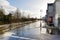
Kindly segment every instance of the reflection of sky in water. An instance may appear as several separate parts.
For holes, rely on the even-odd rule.
[[[39,29],[40,25],[40,21],[34,23],[32,23],[23,27],[13,30],[10,31],[5,33],[6,34],[0,35],[0,40],[40,40],[40,38],[41,38],[45,39],[43,38],[48,39],[49,37],[50,40],[53,39],[53,40],[57,40],[58,39],[59,40],[60,36],[54,35],[46,35],[45,33],[45,36],[41,34],[40,33],[40,27]],[[43,34],[45,31],[45,29],[42,29]],[[43,24],[43,23],[42,22],[42,24]],[[47,36],[48,36],[48,37],[47,38]],[[51,38],[52,39],[50,39],[50,38]],[[55,38],[56,38],[57,39],[55,39]]]
[[[3,40],[16,40],[20,39],[19,40],[23,39],[27,39],[26,40],[30,38],[31,40],[35,37],[34,36],[38,37],[36,36],[40,34],[40,28],[39,30],[40,25],[40,21],[37,21],[39,22],[29,24],[29,25],[23,27],[13,30],[9,31],[11,32],[5,32],[7,33],[3,34]],[[21,37],[22,37],[22,38],[21,39]]]
[[[32,23],[23,27],[11,31],[4,34],[4,37],[7,37],[8,40],[8,37],[7,36],[11,36],[11,37],[9,37],[9,40],[11,40],[12,39],[13,40],[15,37],[12,37],[12,36],[18,36],[18,39],[19,37],[26,37],[26,38],[40,38],[40,21],[34,23]],[[12,37],[12,38],[11,38]],[[17,38],[17,37],[16,37]],[[13,39],[12,38],[13,38]],[[15,40],[16,40],[16,39]]]
[[[26,26],[18,29],[19,30],[16,29],[15,33],[18,31],[19,32],[18,35],[24,37],[22,36],[27,37],[35,35],[39,35],[40,33],[40,27],[39,29],[40,26],[40,22],[35,22],[37,23],[33,23]]]

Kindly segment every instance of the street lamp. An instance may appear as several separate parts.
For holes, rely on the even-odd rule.
[[[40,12],[40,34],[41,32],[41,25],[42,27],[41,18],[42,10],[40,10],[41,14]]]

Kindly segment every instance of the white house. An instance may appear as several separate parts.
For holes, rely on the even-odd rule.
[[[51,15],[53,18],[53,24],[55,20],[55,3],[48,3],[47,8],[46,20],[48,20]]]
[[[55,3],[55,26],[59,27],[60,25],[60,0],[56,0]]]

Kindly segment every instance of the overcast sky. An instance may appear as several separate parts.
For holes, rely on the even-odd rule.
[[[27,11],[30,12],[31,12],[31,16],[36,17],[40,18],[39,17],[41,16],[39,15],[44,16],[46,14],[47,4],[48,3],[53,3],[55,1],[53,0],[0,0],[0,5],[4,6],[5,10],[7,11],[16,10],[14,9],[18,8],[27,12]],[[39,11],[42,10],[41,12]],[[26,14],[26,13],[25,12],[25,14]],[[29,12],[29,14],[30,14],[30,13]],[[42,14],[40,14],[40,13],[41,13]]]

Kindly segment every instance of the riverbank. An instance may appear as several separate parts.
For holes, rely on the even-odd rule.
[[[14,29],[19,28],[31,23],[35,22],[37,21],[28,21],[24,22],[14,23],[2,25],[0,25],[0,34],[4,34],[3,33]]]

